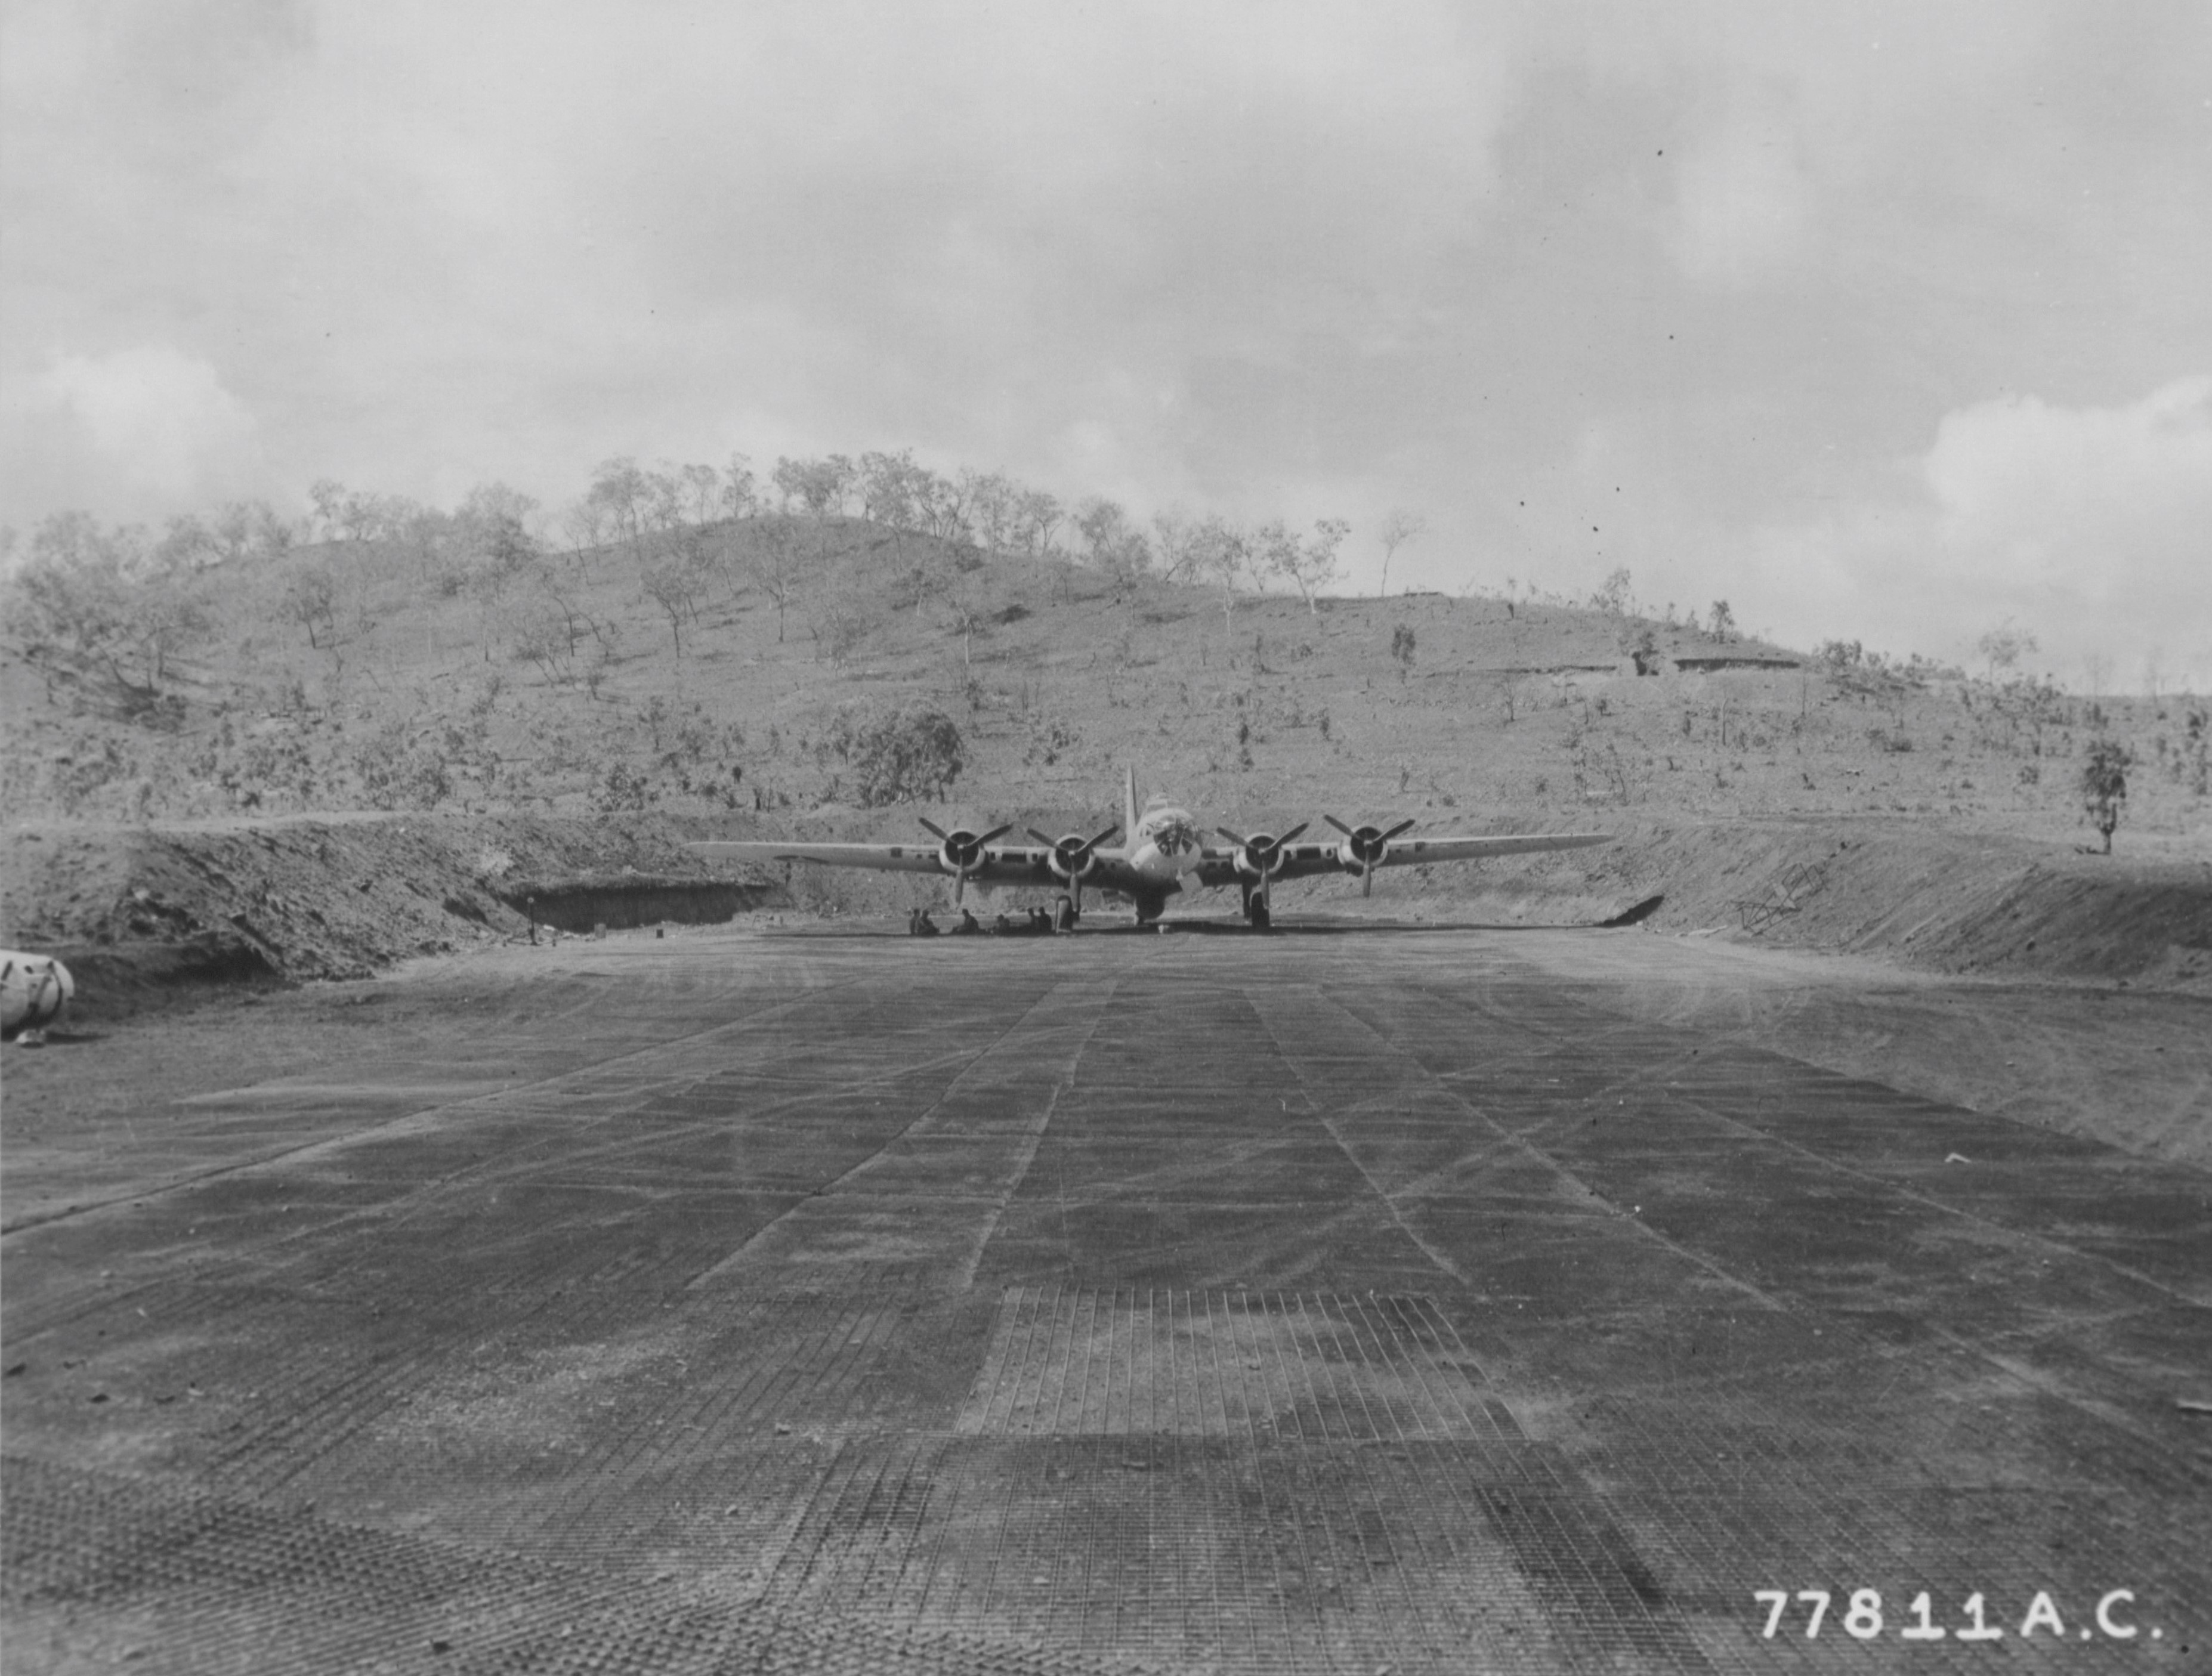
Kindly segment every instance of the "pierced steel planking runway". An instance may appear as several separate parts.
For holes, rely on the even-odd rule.
[[[1680,1670],[2203,1668],[2212,1544],[2212,1427],[2174,1403],[2212,1384],[2212,1184],[2202,1175],[1607,1011],[1602,987],[1552,975],[1542,936],[1376,932],[1324,937],[1081,936],[1044,942],[743,935],[529,951],[432,980],[471,989],[562,981],[565,1072],[427,1108],[378,1088],[301,1084],[318,1140],[216,1169],[228,1126],[286,1109],[283,1083],[189,1102],[163,1145],[203,1138],[213,1174],[21,1226],[6,1242],[6,1591],[10,1667],[204,1670]],[[387,1067],[393,1090],[439,1082],[418,1051]],[[1677,944],[1620,934],[1623,961],[1666,962]],[[2002,1640],[1960,1641],[1972,1594]],[[1858,1589],[1880,1591],[1882,1628],[1845,1614]],[[580,1059],[575,986],[601,986]],[[1942,1638],[1904,1639],[1919,1591]],[[1776,1638],[1756,1590],[1791,1593]],[[1835,1597],[1814,1637],[1801,1588]]]

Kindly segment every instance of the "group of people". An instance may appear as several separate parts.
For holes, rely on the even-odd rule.
[[[945,930],[936,925],[926,907],[909,910],[908,935],[921,937],[945,935],[984,935],[1012,936],[1051,935],[1054,930],[1054,917],[1043,908],[1031,907],[1025,911],[1025,917],[1018,920],[1001,912],[992,926],[986,928],[967,908],[961,908],[959,921]]]

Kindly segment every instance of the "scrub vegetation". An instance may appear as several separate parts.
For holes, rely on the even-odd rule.
[[[2208,796],[2208,704],[2196,696],[2083,697],[2028,671],[2035,642],[2008,623],[1990,634],[1976,672],[1832,642],[1804,654],[1743,635],[1726,600],[1696,610],[1638,601],[1625,569],[1585,596],[1516,580],[1491,592],[1333,598],[1350,526],[1328,519],[1308,531],[1170,512],[1145,525],[1107,500],[1063,504],[996,473],[936,474],[904,453],[715,466],[608,460],[572,505],[551,510],[494,483],[447,511],[320,482],[298,519],[252,503],[145,532],[64,514],[33,531],[5,585],[6,802],[13,819],[156,821],[337,810],[798,814],[963,796],[981,805],[1110,802],[1121,763],[1208,811],[1367,813],[1626,809],[1714,814],[1899,815],[2064,838],[2107,834],[2124,806],[2134,834],[2201,831]],[[1419,516],[1400,511],[1366,538],[1392,551],[1423,533]]]
[[[170,905],[176,934],[234,940],[254,925],[279,969],[341,970],[506,930],[490,900],[457,919],[439,904],[468,897],[466,858],[487,842],[513,848],[518,875],[686,869],[682,835],[915,838],[918,821],[1090,832],[1118,812],[1121,770],[1239,830],[1338,819],[1419,819],[1424,830],[1597,829],[1623,841],[1580,857],[1392,874],[1374,911],[1599,918],[1653,890],[1668,893],[1659,929],[1723,926],[1771,939],[1899,948],[1967,970],[2015,960],[2203,981],[2212,932],[2169,927],[2200,912],[2211,726],[2201,697],[2082,695],[2033,672],[2033,641],[2008,623],[1990,632],[1972,671],[1834,641],[1802,652],[1745,633],[1729,605],[1645,603],[1625,568],[1586,593],[1513,578],[1498,588],[1356,598],[1331,594],[1350,541],[1391,553],[1426,532],[1410,512],[1374,531],[1170,513],[1144,524],[1103,499],[1067,506],[997,474],[937,475],[902,453],[714,467],[608,460],[571,505],[550,509],[492,483],[448,511],[319,483],[301,518],[247,504],[149,533],[60,516],[33,530],[7,574],[0,684],[9,732],[0,783],[16,835],[52,834],[44,862],[19,843],[6,919],[57,944],[103,938],[154,909],[74,882],[113,871]],[[368,844],[362,812],[443,835],[427,919],[394,910],[359,935],[324,932],[382,900],[347,887],[346,913],[215,838],[333,816]],[[799,872],[778,885],[814,911],[902,911],[940,881]],[[2081,923],[2021,932],[2014,887]],[[2117,914],[2142,921],[2123,950],[2095,941]],[[1327,879],[1293,888],[1296,900],[1347,895]]]

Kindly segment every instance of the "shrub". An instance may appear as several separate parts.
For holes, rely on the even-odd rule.
[[[453,787],[446,756],[428,741],[410,741],[406,722],[395,721],[386,725],[353,753],[355,770],[362,783],[364,796],[373,807],[387,810],[414,809],[428,810],[452,795]]]
[[[963,744],[955,723],[941,712],[927,707],[915,707],[858,720],[842,714],[832,727],[827,744],[854,770],[856,798],[863,806],[880,806],[933,796],[941,801],[964,767]]]
[[[593,805],[599,811],[610,813],[641,811],[659,801],[659,792],[645,772],[619,760],[611,765],[592,794]]]
[[[2103,837],[2103,853],[2111,853],[2112,841],[2127,793],[2125,770],[2133,762],[2124,744],[2106,737],[2092,741],[2078,783],[2086,815]]]

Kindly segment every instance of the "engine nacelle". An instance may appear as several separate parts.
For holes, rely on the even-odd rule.
[[[1076,834],[1069,834],[1055,841],[1050,849],[1048,864],[1052,873],[1063,882],[1073,883],[1089,877],[1099,865],[1095,841]]]
[[[1266,881],[1280,873],[1287,858],[1287,847],[1306,829],[1306,823],[1301,823],[1279,836],[1261,833],[1242,835],[1224,827],[1216,829],[1237,846],[1233,857],[1233,865],[1246,877]]]
[[[1239,872],[1251,877],[1272,877],[1279,873],[1286,859],[1282,841],[1267,834],[1254,834],[1238,847],[1234,855],[1234,864]]]
[[[1370,826],[1363,826],[1347,836],[1337,847],[1340,864],[1350,871],[1358,871],[1380,863],[1388,853],[1389,846],[1380,829]]]
[[[1356,828],[1348,828],[1331,816],[1324,817],[1344,835],[1336,853],[1340,865],[1346,871],[1367,874],[1383,863],[1389,852],[1392,842],[1416,824],[1413,819],[1403,820],[1386,830],[1367,823]]]
[[[963,829],[956,829],[944,835],[937,854],[940,868],[946,873],[957,876],[975,868],[983,858],[984,843],[976,834]]]

